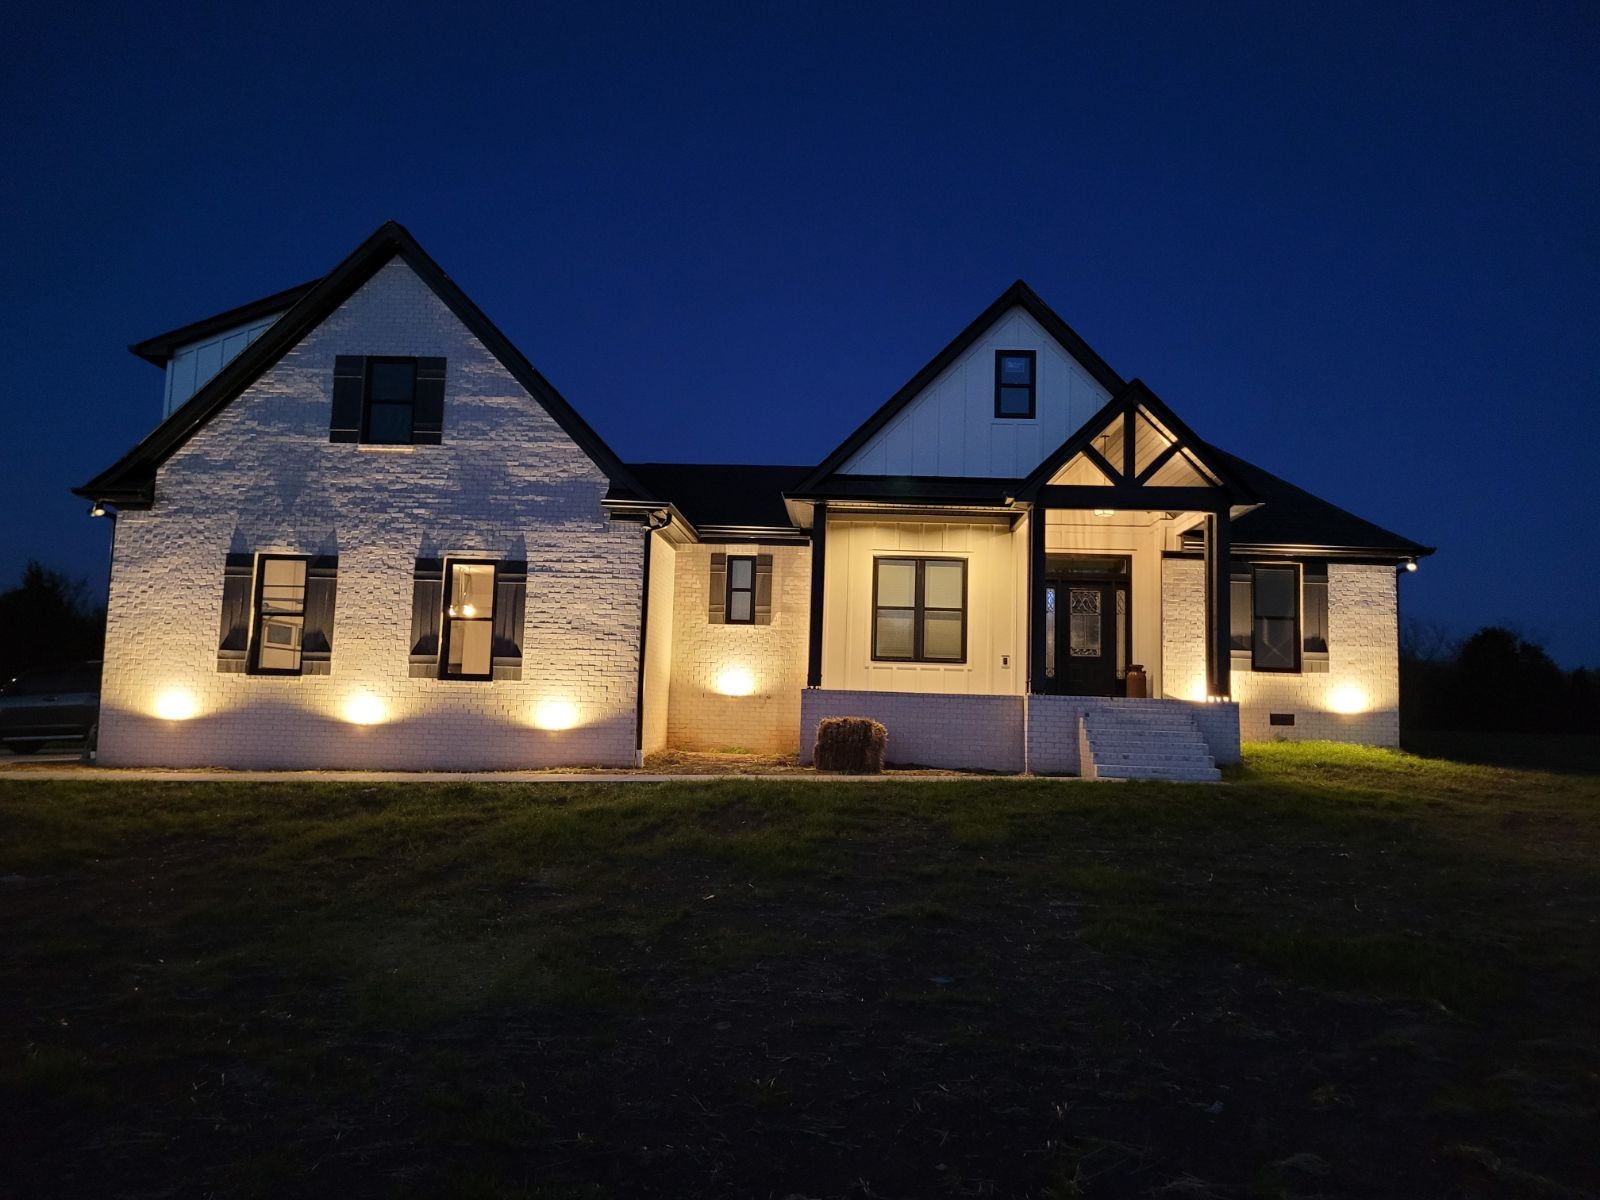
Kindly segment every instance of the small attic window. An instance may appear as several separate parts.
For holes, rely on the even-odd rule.
[[[1036,414],[1036,352],[1032,350],[999,350],[995,356],[995,417],[1002,419],[1034,419]]]

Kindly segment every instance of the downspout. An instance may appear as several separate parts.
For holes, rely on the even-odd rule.
[[[106,596],[104,609],[105,617],[105,628],[102,635],[101,688],[103,692],[104,677],[105,639],[109,633],[109,610],[115,559],[118,510],[100,501],[94,501],[88,514],[93,518],[106,518],[110,523]],[[98,725],[98,712],[85,751],[85,760],[93,762],[97,759]]]
[[[654,532],[670,524],[671,516],[663,510],[648,515],[644,523],[640,625],[636,687],[635,736],[635,764],[637,768],[643,768],[643,723],[645,700],[645,683],[652,553],[652,539]]]

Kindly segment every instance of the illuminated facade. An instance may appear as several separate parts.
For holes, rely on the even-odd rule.
[[[668,748],[807,753],[816,722],[828,714],[880,715],[890,727],[891,759],[1004,770],[1210,778],[1244,738],[1326,737],[1390,744],[1397,739],[1397,577],[1427,551],[1205,443],[1143,383],[1123,381],[1023,284],[1013,286],[818,466],[758,467],[623,463],[400,227],[387,224],[323,279],[141,343],[134,351],[167,368],[166,419],[122,460],[77,491],[116,517],[100,739],[104,764],[478,769],[635,763]]]

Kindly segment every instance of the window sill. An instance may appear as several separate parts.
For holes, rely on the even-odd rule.
[[[411,444],[385,444],[357,443],[356,447],[359,452],[368,453],[413,454],[417,448]]]

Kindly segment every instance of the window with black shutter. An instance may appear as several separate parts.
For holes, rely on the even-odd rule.
[[[412,438],[416,383],[416,360],[411,358],[372,358],[367,359],[367,383],[364,404],[362,442],[369,444],[411,444]]]
[[[727,624],[753,624],[755,619],[756,560],[754,555],[729,555],[726,561],[726,574],[727,596],[725,610]]]
[[[446,563],[444,620],[441,647],[441,679],[488,681],[493,678],[493,639],[496,592],[495,584],[496,564],[492,561],[452,560]]]
[[[307,561],[305,557],[265,555],[257,559],[254,613],[249,670],[253,675],[301,675],[306,593]]]
[[[344,355],[336,356],[329,441],[387,445],[439,444],[442,440],[447,359],[437,357],[364,356]]]
[[[225,557],[217,662],[217,671],[223,673],[243,673],[247,670],[251,628],[254,556],[248,553],[230,553]]]

